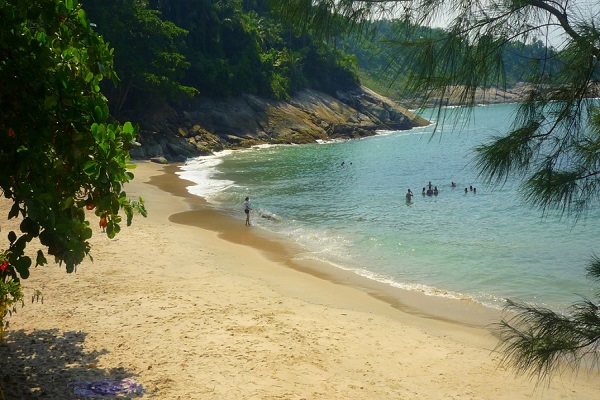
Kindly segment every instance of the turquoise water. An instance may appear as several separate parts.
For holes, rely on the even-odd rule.
[[[252,220],[254,225],[295,241],[307,250],[300,258],[325,260],[337,266],[395,286],[441,296],[472,299],[492,307],[501,307],[505,298],[519,299],[560,310],[582,296],[593,296],[593,288],[585,275],[585,268],[600,232],[597,209],[576,224],[552,216],[544,218],[540,210],[531,208],[518,196],[518,182],[510,181],[501,186],[487,186],[478,176],[473,164],[473,147],[507,130],[514,108],[511,104],[474,108],[470,119],[464,116],[465,109],[450,110],[457,118],[445,119],[442,133],[432,137],[433,127],[386,133],[360,140],[297,146],[268,146],[191,160],[182,168],[181,176],[198,184],[187,189],[192,193],[201,196],[240,219],[240,229],[244,229],[243,198],[249,195],[253,209]],[[430,180],[439,190],[438,196],[422,196],[421,191]],[[408,205],[405,198],[408,187],[414,192],[413,201]],[[476,187],[476,193],[463,191],[470,186]]]

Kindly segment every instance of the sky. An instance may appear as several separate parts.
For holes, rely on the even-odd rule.
[[[581,22],[598,27],[600,26],[600,0],[557,0],[554,2],[547,1],[549,4],[558,3],[566,6],[569,19],[574,26]],[[555,26],[554,28],[550,27],[547,32],[537,37],[544,42],[546,36],[549,45],[559,49],[563,46],[565,40],[563,27]],[[433,21],[432,27],[446,27],[454,16],[450,8],[445,10],[441,10]],[[494,3],[494,0],[484,0],[481,2]],[[556,19],[552,19],[556,23]]]

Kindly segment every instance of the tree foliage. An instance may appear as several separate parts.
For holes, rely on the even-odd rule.
[[[75,0],[1,0],[0,7],[0,110],[0,191],[11,205],[9,210],[2,208],[5,217],[22,219],[18,231],[8,231],[2,258],[9,265],[0,272],[2,280],[18,281],[29,277],[31,266],[46,264],[46,253],[66,267],[67,272],[72,272],[90,252],[89,240],[93,235],[90,219],[97,225],[100,217],[107,219],[106,234],[112,238],[119,232],[123,213],[129,226],[135,209],[145,214],[142,201],[129,201],[122,185],[131,180],[128,149],[138,130],[130,123],[111,122],[106,99],[100,91],[102,79],[116,80],[112,62],[112,50],[93,30],[84,12]],[[25,249],[37,238],[41,246],[33,260]]]
[[[288,97],[298,90],[307,87],[332,93],[337,89],[358,85],[353,59],[336,50],[332,45],[314,37],[309,32],[295,33],[271,12],[269,1],[215,0],[110,0],[102,1],[82,0],[83,6],[97,26],[96,30],[115,47],[115,67],[122,82],[116,89],[104,86],[113,113],[119,115],[123,112],[134,117],[147,109],[149,100],[158,107],[167,104],[180,104],[196,94],[209,97],[224,97],[252,94],[283,99]],[[319,70],[318,74],[312,74],[315,69]]]
[[[117,117],[123,114],[130,115],[141,110],[154,110],[163,106],[168,100],[176,101],[193,97],[198,91],[194,88],[183,83],[183,79],[190,64],[183,53],[185,49],[185,37],[189,33],[172,22],[161,19],[160,11],[149,8],[146,0],[109,0],[103,1],[81,0],[82,5],[95,25],[95,29],[114,49],[114,65],[119,78],[119,85],[105,84],[102,88],[110,101],[111,113]]]
[[[421,93],[410,93],[406,89],[410,82],[410,75],[415,73],[411,68],[410,60],[413,53],[412,46],[403,46],[402,44],[416,37],[442,38],[445,32],[442,28],[415,27],[401,19],[386,19],[364,23],[366,34],[359,35],[353,34],[341,36],[339,40],[344,47],[344,51],[356,55],[361,77],[378,92],[385,93],[406,103],[412,104],[417,103],[421,97]],[[547,68],[559,68],[560,64],[555,50],[547,48],[540,39],[535,39],[530,43],[524,43],[517,40],[508,42],[502,50],[502,63],[504,67],[505,85],[512,89],[518,84],[535,80],[535,76],[530,72],[530,65],[540,59],[545,58]],[[416,95],[417,99],[411,99],[411,95]]]
[[[600,352],[600,318],[597,301],[583,299],[571,306],[566,314],[559,314],[547,308],[516,301],[508,300],[506,307],[512,314],[511,318],[504,319],[497,324],[497,330],[503,340],[501,347],[504,353],[504,362],[513,366],[519,371],[531,374],[541,380],[549,377],[559,369],[562,361],[567,361],[571,365],[578,365],[583,364],[593,368],[598,368],[598,352]],[[600,280],[600,260],[595,256],[588,267],[589,277],[596,281]],[[596,296],[600,297],[600,290]]]
[[[376,19],[393,17],[402,21],[405,28],[402,38],[388,42],[390,51],[397,47],[402,49],[396,63],[406,74],[406,89],[427,99],[441,99],[440,106],[450,97],[457,98],[465,105],[474,105],[476,89],[504,88],[507,84],[506,52],[522,43],[537,45],[536,52],[529,54],[523,71],[530,83],[510,131],[476,148],[476,161],[482,176],[491,181],[504,181],[510,174],[522,177],[521,189],[526,199],[546,212],[557,212],[562,215],[577,218],[593,207],[597,210],[600,193],[600,111],[598,107],[599,87],[600,23],[596,4],[563,0],[490,0],[402,0],[392,1],[370,0],[357,1],[351,0],[277,0],[280,12],[290,20],[317,29],[328,29],[333,21],[347,21],[347,30],[362,30]],[[506,353],[506,360],[520,370],[546,377],[560,366],[560,361],[579,362],[589,356],[595,363],[599,361],[600,323],[598,314],[600,292],[597,298],[576,303],[566,315],[509,300],[507,307],[517,317],[503,320],[498,326],[502,337],[500,348]],[[600,265],[596,257],[589,266],[590,275],[598,284]],[[443,26],[443,30],[436,29],[427,34],[421,27]]]

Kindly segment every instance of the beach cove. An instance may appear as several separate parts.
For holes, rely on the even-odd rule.
[[[29,303],[10,318],[7,346],[0,347],[1,383],[6,399],[58,399],[79,398],[72,393],[74,384],[109,378],[130,378],[143,387],[142,398],[183,399],[599,399],[598,372],[566,370],[546,385],[531,380],[500,364],[501,356],[493,351],[498,341],[488,328],[500,315],[475,303],[422,295],[384,287],[357,276],[316,264],[292,262],[295,246],[254,228],[245,228],[241,212],[239,219],[226,216],[186,190],[188,183],[177,176],[178,166],[162,166],[141,161],[134,172],[136,177],[125,189],[130,197],[143,196],[150,216],[145,219],[139,216],[112,241],[102,234],[97,226],[91,240],[93,261],[85,260],[72,275],[56,264],[32,270],[32,276],[23,282],[26,298],[39,288],[45,301]],[[15,228],[19,222],[2,223],[3,233]]]

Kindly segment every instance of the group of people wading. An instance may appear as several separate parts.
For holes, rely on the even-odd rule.
[[[439,192],[437,186],[433,186],[431,182],[431,181],[428,182],[427,189],[424,187],[423,186],[422,193],[423,195],[427,195],[430,196],[434,195],[438,195]]]
[[[427,186],[422,188],[422,196],[437,196],[439,193],[437,186],[432,185],[431,181],[429,181]],[[414,195],[410,188],[409,188],[405,196],[408,203],[411,201]],[[465,193],[471,192],[476,193],[476,188],[470,186],[469,188],[465,188]],[[457,184],[454,182],[452,182],[451,185],[452,188],[456,188]]]
[[[437,186],[433,186],[430,180],[427,186],[427,187],[428,188],[424,187],[423,186],[422,195],[426,196],[425,195],[429,196],[438,195],[439,192]],[[405,196],[408,203],[411,201],[414,195],[410,188],[409,187],[408,191]]]
[[[427,186],[427,188],[423,187],[422,191],[422,195],[427,195],[429,196],[438,195],[439,192],[437,186],[433,186],[430,180]],[[411,201],[414,195],[410,188],[409,188],[405,196],[408,203]]]

